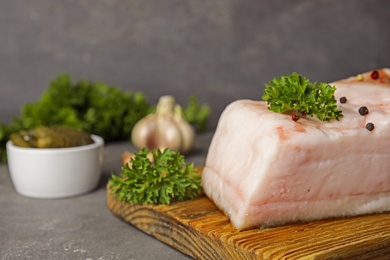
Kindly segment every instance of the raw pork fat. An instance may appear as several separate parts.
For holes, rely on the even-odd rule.
[[[240,230],[249,228],[275,226],[298,221],[308,221],[326,218],[384,212],[390,210],[390,69],[381,69],[377,78],[370,72],[331,83],[336,86],[335,97],[338,101],[338,107],[343,111],[343,117],[338,121],[323,122],[314,117],[303,117],[295,123],[289,114],[276,113],[269,110],[264,101],[238,100],[228,105],[222,114],[210,145],[202,178],[202,183],[205,193],[230,219],[233,226]],[[363,116],[357,111],[363,106],[367,106],[369,113]],[[375,126],[370,132],[365,125],[370,122]],[[339,103],[340,96],[347,99],[346,103]]]

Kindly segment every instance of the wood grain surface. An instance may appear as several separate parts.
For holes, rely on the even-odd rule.
[[[228,219],[206,196],[202,195],[197,198],[183,202],[176,202],[169,205],[145,205],[124,203],[117,201],[107,187],[107,206],[111,212],[146,233],[196,259],[332,259],[390,259],[390,214],[382,214],[345,218],[331,219],[305,223],[292,224],[274,228],[256,229],[238,231],[233,228]]]

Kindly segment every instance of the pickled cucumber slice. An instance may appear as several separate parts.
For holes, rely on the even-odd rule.
[[[11,135],[11,141],[17,146],[25,147],[44,148],[59,148],[80,146],[89,144],[93,143],[93,141],[89,134],[75,129],[63,126],[39,126],[34,129],[29,131],[20,131],[19,133]]]
[[[11,133],[10,139],[15,146],[24,147],[32,147],[29,143],[29,142],[24,139],[22,134],[20,133],[13,133],[12,135]]]

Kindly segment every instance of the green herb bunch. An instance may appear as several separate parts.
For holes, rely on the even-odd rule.
[[[9,139],[11,133],[17,132],[21,130],[32,129],[38,126],[44,125],[48,126],[55,125],[61,125],[70,127],[90,133],[102,136],[107,142],[118,140],[128,140],[135,124],[142,118],[153,111],[153,107],[149,104],[144,95],[140,92],[125,92],[116,87],[101,83],[96,83],[85,80],[81,80],[77,82],[72,82],[71,77],[65,73],[61,73],[50,83],[49,87],[41,96],[37,102],[26,103],[21,109],[21,114],[13,119],[10,124],[0,124],[0,161],[7,161],[6,147],[6,143]]]
[[[142,92],[137,92],[123,91],[115,86],[111,86],[101,82],[93,82],[85,80],[73,82],[70,76],[66,73],[60,73],[56,78],[51,81],[48,88],[36,102],[31,102],[27,103],[22,106],[20,115],[13,118],[10,124],[6,124],[0,123],[0,161],[6,161],[7,157],[6,152],[6,143],[9,139],[11,133],[34,128],[43,125],[47,126],[56,125],[61,125],[71,127],[92,134],[96,134],[102,136],[106,142],[122,140],[129,140],[134,126],[140,119],[153,112],[154,106],[150,105],[145,96]],[[210,114],[210,107],[199,103],[196,96],[191,96],[187,105],[183,110],[184,116],[189,123],[193,125],[198,132],[202,132],[207,130],[207,124]]]
[[[201,179],[193,164],[186,164],[182,155],[177,151],[166,149],[162,151],[158,149],[149,150],[143,147],[130,161],[130,167],[128,163],[122,167],[122,173],[118,176],[113,173],[109,181],[111,190],[118,200],[126,202],[148,204],[170,204],[171,200],[181,201],[193,198],[199,195],[201,188]],[[153,159],[151,160],[147,157],[150,153]]]
[[[337,87],[324,83],[310,82],[308,79],[297,73],[293,72],[292,74],[274,78],[266,85],[262,99],[268,103],[269,110],[282,113],[290,110],[294,110],[299,113],[310,116],[315,116],[322,121],[329,121],[333,118],[337,120],[343,116],[341,111],[337,109],[337,102],[334,97],[334,93]]]
[[[198,99],[195,95],[190,96],[190,97],[186,107],[183,108],[184,117],[188,123],[189,123],[194,126],[197,132],[205,132],[208,128],[208,120],[210,116],[211,112],[211,108],[208,105],[204,104],[200,104]]]
[[[7,160],[7,155],[6,148],[6,144],[9,139],[9,137],[13,131],[13,129],[9,126],[5,124],[1,123],[0,124],[0,162],[4,161],[5,163]],[[19,129],[15,129],[16,132]]]
[[[107,85],[103,83],[96,83],[84,80],[73,83],[69,75],[64,73],[58,75],[50,84],[48,90],[43,93],[41,97],[37,102],[25,104],[22,108],[21,116],[14,119],[14,124],[18,125],[22,129],[30,129],[42,125],[63,125],[75,128],[89,133],[93,133],[101,136],[107,141],[128,139],[132,129],[136,122],[151,112],[152,108],[147,101],[144,95],[139,92],[132,93],[123,91],[116,87]]]

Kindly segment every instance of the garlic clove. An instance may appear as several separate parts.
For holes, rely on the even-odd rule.
[[[134,127],[132,131],[132,135],[131,138],[132,142],[135,146],[139,148],[146,147],[150,149],[156,147],[156,141],[154,135],[156,127],[156,120],[157,116],[154,114],[152,114],[145,117],[139,121],[137,123]]]
[[[182,144],[180,150],[180,152],[184,154],[189,152],[193,147],[195,142],[195,131],[193,127],[191,125],[187,124],[179,124],[179,128],[181,129],[182,139]]]
[[[181,145],[182,141],[180,130],[175,122],[172,117],[158,117],[157,119],[157,123],[155,139],[157,143],[157,147],[155,148],[168,148],[172,150],[179,150]]]
[[[180,105],[175,105],[174,112],[174,121],[176,122],[177,126],[180,130],[182,142],[181,144],[180,151],[182,153],[187,153],[193,148],[195,141],[196,133],[194,127],[187,122],[183,117],[183,113],[182,109]]]

